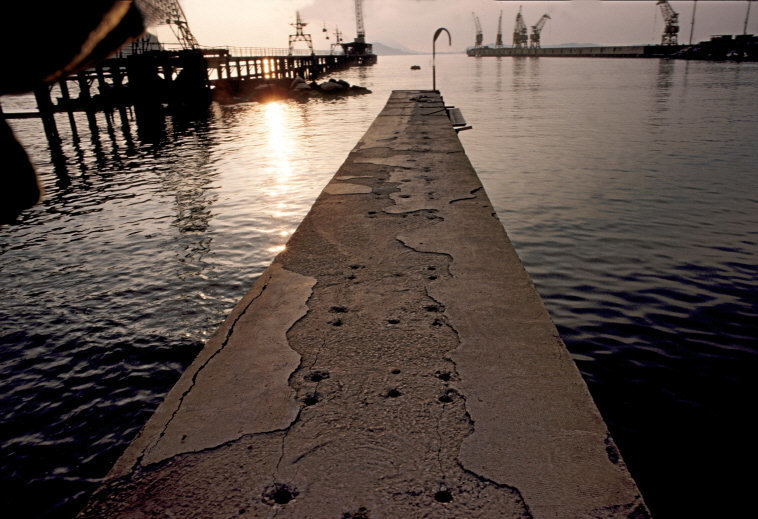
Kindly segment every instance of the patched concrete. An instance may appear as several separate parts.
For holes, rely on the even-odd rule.
[[[397,91],[325,189],[280,255],[225,322],[118,463],[81,517],[431,517],[648,518],[645,506],[581,378],[502,227],[447,118],[442,99],[434,92]]]
[[[326,194],[337,195],[362,194],[367,194],[372,192],[371,187],[363,185],[346,182],[339,183],[333,182],[325,187],[324,191]]]

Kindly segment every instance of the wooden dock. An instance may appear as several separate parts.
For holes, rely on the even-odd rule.
[[[320,76],[346,67],[376,64],[377,57],[373,54],[287,54],[285,49],[263,49],[267,54],[237,54],[227,48],[188,50],[152,50],[132,55],[109,58],[88,69],[66,77],[57,82],[40,86],[34,93],[38,112],[0,112],[0,118],[10,119],[40,117],[55,161],[60,152],[61,141],[54,115],[58,113],[67,113],[74,138],[78,139],[76,124],[71,114],[75,112],[87,112],[91,129],[96,132],[94,113],[105,112],[109,125],[114,112],[120,113],[121,125],[128,125],[130,118],[126,110],[133,110],[138,126],[147,134],[158,124],[164,109],[186,115],[206,109],[215,92],[234,93],[262,83],[293,79],[298,76],[312,81]]]
[[[454,130],[440,94],[432,91],[396,91],[324,190],[287,245],[223,323],[116,464],[80,518],[173,517],[276,517],[361,518],[427,517],[572,518],[646,518],[650,515],[587,389],[508,238]]]

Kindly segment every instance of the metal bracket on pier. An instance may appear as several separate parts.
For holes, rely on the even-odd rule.
[[[472,129],[472,126],[467,124],[464,118],[460,109],[453,106],[445,106],[447,113],[452,125],[457,133],[465,130]]]

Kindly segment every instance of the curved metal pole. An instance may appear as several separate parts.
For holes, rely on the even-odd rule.
[[[743,35],[747,35],[747,29],[749,16],[750,12],[750,8],[752,1],[753,0],[748,0],[747,10],[746,14],[745,23],[744,21]]]
[[[446,28],[442,27],[437,29],[434,35],[433,40],[433,90],[437,92],[436,85],[436,41],[438,37],[443,30],[448,35],[449,41],[449,47],[451,44],[451,36],[449,32]]]
[[[697,5],[697,0],[694,0],[693,5],[693,11],[692,15],[691,28],[689,41],[689,45],[692,45],[694,29],[695,20],[695,16]]]

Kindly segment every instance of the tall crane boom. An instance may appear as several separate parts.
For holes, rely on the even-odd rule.
[[[483,33],[481,24],[478,17],[472,12],[473,19],[475,24],[476,32],[475,46],[482,46],[483,42]]]
[[[520,6],[516,19],[513,35],[513,46],[516,48],[523,48],[527,47],[529,41],[528,36],[527,27],[524,21],[521,11],[521,7]]]
[[[373,54],[373,48],[372,44],[366,42],[366,36],[364,24],[362,0],[355,0],[356,36],[354,41],[346,43],[340,43],[345,55],[354,56],[359,56],[362,61],[364,56],[368,59],[367,63],[375,63],[375,57]]]
[[[181,45],[185,49],[194,49],[200,45],[190,30],[187,20],[178,0],[152,0],[141,2],[139,6],[144,15],[146,25],[169,25],[172,31]]]
[[[666,25],[662,37],[662,45],[678,45],[678,40],[679,25],[678,22],[678,13],[675,12],[667,0],[659,0],[656,4],[660,6],[663,16]]]
[[[363,17],[362,4],[362,0],[355,0],[356,26],[356,42],[361,43],[365,43],[365,31]]]
[[[502,9],[499,16],[497,32],[495,45],[498,47],[502,47],[503,45],[502,32]]]
[[[540,39],[541,31],[546,23],[551,17],[547,14],[543,14],[537,23],[531,27],[532,31],[530,35],[530,47],[535,48],[540,48]]]

